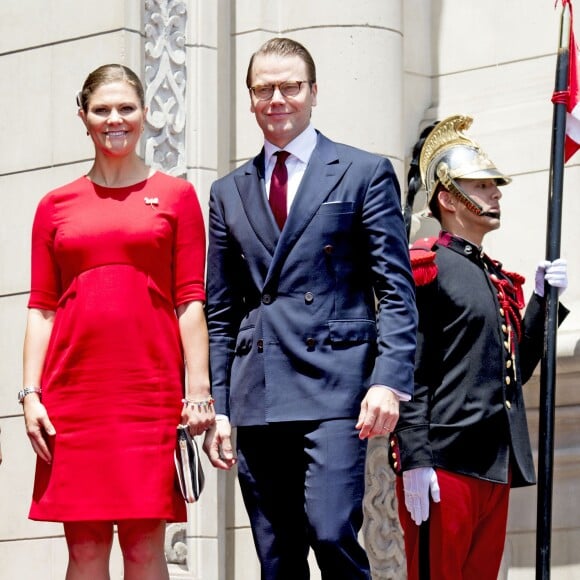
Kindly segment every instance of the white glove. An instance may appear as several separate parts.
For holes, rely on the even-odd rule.
[[[538,263],[535,275],[535,292],[539,297],[544,297],[544,282],[547,282],[550,286],[558,288],[558,296],[560,296],[568,286],[567,269],[567,260],[560,258],[552,262],[545,260]]]
[[[403,484],[405,501],[405,505],[415,523],[419,525],[429,517],[429,491],[434,502],[440,502],[440,490],[436,473],[432,467],[420,467],[403,472]]]

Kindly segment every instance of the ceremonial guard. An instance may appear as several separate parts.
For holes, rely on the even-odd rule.
[[[495,166],[478,144],[464,134],[473,120],[466,116],[452,116],[434,125],[417,145],[409,174],[411,191],[421,181],[426,191],[430,211],[443,227],[437,238],[419,240],[412,247],[411,254],[416,283],[419,324],[413,401],[401,404],[400,420],[390,442],[393,468],[401,475],[397,482],[400,518],[404,530],[409,579],[419,578],[420,566],[429,572],[431,579],[496,579],[504,548],[510,488],[535,484],[535,475],[522,390],[542,356],[544,320],[544,281],[563,290],[567,284],[566,261],[540,262],[536,270],[535,287],[524,314],[523,276],[505,270],[500,262],[490,258],[482,249],[484,235],[500,227],[500,188],[512,180]],[[560,322],[567,312],[560,305]]]

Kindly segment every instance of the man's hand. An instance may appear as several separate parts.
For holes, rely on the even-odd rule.
[[[405,505],[411,516],[414,522],[418,525],[429,518],[429,504],[430,506],[429,492],[434,502],[438,503],[440,500],[440,491],[436,473],[432,467],[420,467],[403,472],[403,484],[405,501]]]
[[[236,462],[236,458],[231,445],[231,427],[229,421],[226,417],[219,416],[211,427],[206,431],[203,445],[203,449],[214,467],[225,470],[229,470]]]
[[[399,417],[399,400],[396,394],[386,387],[380,386],[373,386],[368,391],[361,404],[361,409],[357,423],[355,427],[359,430],[359,438],[363,439],[386,435],[394,430]]]

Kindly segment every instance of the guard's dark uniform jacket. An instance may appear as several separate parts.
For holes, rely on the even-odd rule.
[[[392,466],[398,471],[430,466],[498,483],[507,483],[511,471],[512,487],[534,484],[535,474],[523,399],[522,386],[530,377],[541,357],[543,345],[543,299],[533,294],[522,321],[519,311],[524,305],[521,293],[522,276],[507,273],[473,244],[443,231],[434,245],[417,260],[417,300],[419,319],[414,395],[411,402],[401,403],[399,423],[391,441]],[[560,307],[560,322],[568,312]]]

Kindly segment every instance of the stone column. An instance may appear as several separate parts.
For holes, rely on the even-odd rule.
[[[216,93],[216,5],[199,0],[144,0],[144,79],[147,105],[149,110],[144,138],[144,155],[147,163],[169,174],[189,179],[195,185],[203,210],[207,207],[207,187],[203,187],[204,175],[208,174],[207,181],[215,177],[217,140],[215,106],[208,96]],[[225,556],[223,549],[218,555],[218,547],[225,545],[221,538],[225,533],[224,502],[217,499],[224,496],[225,476],[216,472],[203,456],[207,484],[199,502],[188,507],[188,522],[171,524],[167,526],[165,551],[172,578],[199,580],[223,578],[225,574]]]

